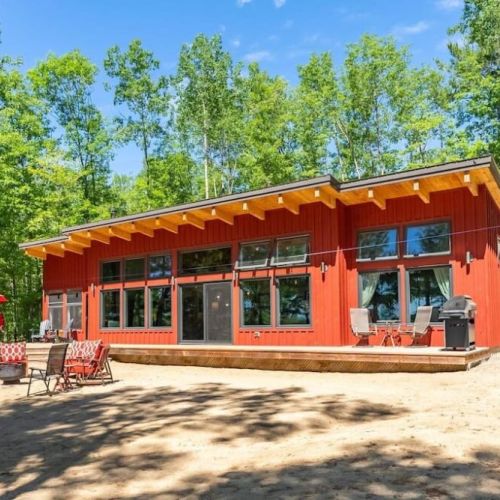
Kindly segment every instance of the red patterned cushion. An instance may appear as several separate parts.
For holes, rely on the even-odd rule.
[[[20,362],[26,360],[26,342],[14,342],[12,343],[2,343],[0,346],[0,357],[2,362]]]
[[[94,358],[102,342],[101,340],[97,340],[93,341],[78,341],[71,343],[68,347],[66,358],[68,360],[75,359],[79,359],[90,360]]]

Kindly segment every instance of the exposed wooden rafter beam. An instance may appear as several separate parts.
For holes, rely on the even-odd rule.
[[[292,213],[296,215],[300,214],[300,209],[299,204],[284,195],[280,194],[279,196],[278,194],[278,204],[281,208],[285,208]]]
[[[178,225],[177,225],[166,219],[159,217],[157,217],[154,222],[155,228],[162,229],[164,229],[173,233],[177,234],[178,232]]]
[[[336,201],[335,197],[325,191],[323,188],[319,187],[319,188],[314,189],[314,197],[316,201],[320,201],[321,202],[329,208],[334,209],[336,206]]]
[[[205,224],[203,220],[196,216],[188,212],[184,212],[182,215],[182,221],[186,223],[198,228],[198,229],[203,230],[205,229]]]
[[[473,179],[470,172],[465,172],[463,177],[463,181],[465,185],[466,185],[473,196],[477,197],[479,193],[478,186],[478,185]]]
[[[48,246],[44,246],[43,249],[44,252],[58,257],[64,257],[65,253],[63,249],[60,246],[60,244],[53,244],[55,245]]]
[[[41,259],[42,260],[46,260],[47,256],[47,254],[42,250],[38,248],[28,248],[24,250],[26,254],[32,257]]]
[[[132,222],[131,224],[131,228],[133,232],[139,233],[149,237],[152,238],[154,237],[154,230],[143,223],[139,222]]]
[[[243,212],[247,213],[262,221],[266,220],[265,219],[265,211],[258,207],[253,203],[248,201],[244,202],[243,201],[242,208]]]
[[[78,235],[74,234],[70,234],[72,235],[69,235],[69,241],[73,244],[82,247],[87,248],[91,246],[91,243],[90,238],[88,238]]]
[[[129,241],[131,241],[131,233],[121,228],[116,227],[112,226],[108,226],[108,234],[113,237],[117,237],[124,240]]]
[[[62,251],[67,251],[81,255],[83,255],[84,251],[82,246],[76,245],[69,241],[70,242],[65,242],[60,244]]]
[[[210,211],[211,216],[216,218],[230,225],[234,225],[234,215],[217,207],[212,207]]]
[[[87,231],[86,236],[87,234],[87,237],[94,241],[96,241],[100,242],[104,244],[109,244],[110,242],[110,237],[108,234],[104,234],[100,232],[94,231]]]
[[[382,210],[386,210],[386,200],[376,193],[373,189],[369,189],[368,192],[368,200],[371,201],[378,207]]]
[[[414,181],[412,186],[413,192],[419,196],[422,201],[426,204],[430,204],[430,192],[424,187],[420,181]]]

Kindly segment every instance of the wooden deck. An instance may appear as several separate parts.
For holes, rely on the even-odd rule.
[[[195,345],[145,345],[111,344],[111,356],[116,361],[149,364],[275,370],[364,373],[385,372],[438,372],[465,371],[488,359],[499,348],[477,348],[471,351],[446,351],[436,347],[353,347],[349,346],[337,347],[292,347],[278,346],[274,347]]]

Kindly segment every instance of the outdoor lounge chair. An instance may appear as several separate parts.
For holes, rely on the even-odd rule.
[[[412,337],[413,341],[411,345],[417,345],[416,341],[426,335],[430,329],[431,324],[431,319],[433,310],[433,306],[419,306],[416,313],[415,320],[413,324],[401,324],[398,329],[397,334],[400,335],[408,335]]]
[[[113,382],[113,378],[109,361],[109,357],[110,345],[103,345],[95,351],[95,357],[87,361],[74,362],[68,365],[67,368],[68,373],[76,376],[77,383],[80,384],[95,380],[100,380],[103,385],[108,381]]]
[[[51,323],[49,319],[48,319],[41,321],[38,334],[32,333],[31,337],[31,341],[34,342],[41,342],[45,339],[46,333],[47,332],[52,329],[51,328]]]
[[[357,345],[367,345],[369,342],[369,336],[378,334],[377,325],[370,325],[370,314],[368,308],[351,308],[350,310],[351,326],[352,334],[360,339]]]
[[[46,388],[46,394],[52,395],[59,386],[67,387],[67,383],[64,366],[68,344],[55,344],[51,346],[48,357],[47,364],[45,369],[37,368],[30,368],[30,377],[27,395],[29,397],[31,385],[33,380],[39,380],[43,382]],[[53,391],[50,388],[50,384],[52,380],[56,380]],[[64,381],[61,383],[61,378]]]

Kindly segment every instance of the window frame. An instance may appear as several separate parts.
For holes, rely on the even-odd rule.
[[[139,282],[147,280],[146,274],[147,270],[147,264],[148,260],[147,255],[140,255],[138,256],[128,256],[122,258],[122,275],[124,283],[133,282]],[[133,261],[137,261],[139,260],[143,260],[143,272],[142,277],[135,277],[131,278],[127,277],[127,272],[126,270],[127,262]]]
[[[65,323],[64,315],[65,311],[65,303],[66,295],[64,291],[60,289],[61,290],[52,290],[46,294],[47,296],[47,314],[50,321],[50,311],[51,309],[50,296],[55,295],[61,296],[60,302],[56,302],[52,307],[52,308],[56,308],[61,310],[61,328],[59,329],[64,329]],[[60,330],[55,328],[51,320],[51,328],[54,330]]]
[[[396,267],[389,268],[383,268],[358,270],[358,307],[362,308],[362,274],[373,273],[396,273],[397,277],[398,295],[398,314],[399,318],[394,320],[381,320],[374,322],[374,324],[381,325],[385,324],[389,321],[397,322],[401,322],[403,317],[403,312],[404,308],[402,302],[402,290],[403,292],[402,283],[400,269]]]
[[[452,225],[450,219],[442,219],[438,220],[424,221],[423,222],[407,224],[404,225],[404,248],[403,257],[406,259],[410,259],[430,257],[451,255],[452,251]],[[408,247],[408,230],[411,228],[441,224],[445,224],[444,223],[448,224],[448,241],[449,249],[446,251],[426,253],[421,253],[417,255],[407,253]]]
[[[310,273],[301,273],[299,274],[291,274],[276,276],[274,277],[275,285],[275,322],[277,328],[286,329],[290,328],[299,329],[313,329],[313,320],[312,311],[313,307],[312,292],[312,281]],[[289,324],[283,325],[281,324],[280,303],[280,290],[279,279],[288,279],[299,278],[301,277],[308,277],[309,299],[309,310],[310,322],[307,324]]]
[[[237,270],[241,270],[264,269],[270,267],[273,254],[273,247],[276,243],[271,239],[263,239],[261,240],[256,240],[241,242],[239,242],[238,257],[235,263],[234,268]],[[241,259],[240,261],[242,247],[251,245],[264,244],[264,243],[268,244],[269,248],[265,263],[261,265],[240,265]]]
[[[99,329],[107,331],[120,330],[122,329],[123,317],[123,305],[122,303],[123,297],[121,288],[107,288],[100,290],[99,301],[100,301],[99,308]],[[118,292],[119,296],[118,305],[119,303],[119,315],[118,326],[109,327],[103,326],[103,321],[104,305],[103,294],[111,292]]]
[[[240,319],[239,324],[241,329],[250,328],[271,328],[273,324],[273,312],[272,295],[273,297],[272,288],[272,277],[251,277],[249,278],[244,278],[240,279],[238,283],[239,293],[239,302],[240,312],[239,310]],[[263,325],[248,325],[244,324],[244,308],[243,303],[244,299],[243,295],[243,291],[241,287],[241,281],[267,281],[269,286],[269,324]]]
[[[400,258],[401,251],[400,250],[400,226],[389,225],[391,226],[376,227],[372,228],[366,228],[358,230],[356,234],[356,262],[372,262],[385,261],[396,260]],[[359,238],[361,234],[366,233],[370,233],[383,232],[385,231],[395,231],[396,235],[396,255],[392,256],[388,256],[371,258],[361,258],[359,255],[361,246],[359,242]]]
[[[146,299],[147,301],[146,286],[132,286],[130,287],[123,288],[122,301],[123,301],[121,315],[121,323],[124,330],[147,330],[148,319],[146,314],[148,309]],[[127,326],[127,310],[128,306],[127,301],[127,291],[143,291],[144,295],[144,322],[143,326]]]
[[[147,287],[147,304],[144,304],[148,314],[146,319],[145,317],[145,322],[147,325],[146,329],[156,331],[168,329],[168,330],[172,330],[174,321],[173,314],[173,286],[170,284],[163,285],[155,285]],[[166,288],[170,289],[170,325],[166,326],[153,326],[152,323],[153,313],[151,295],[151,291],[154,289],[158,289],[160,288]]]
[[[219,274],[223,274],[232,273],[234,265],[233,264],[233,246],[231,242],[226,244],[212,246],[196,248],[190,247],[192,248],[178,249],[177,252],[177,275],[180,277],[197,276]],[[223,249],[229,249],[231,253],[230,263],[228,265],[228,270],[221,270],[206,272],[204,273],[182,272],[183,267],[184,263],[183,260],[184,254],[198,252],[214,250],[220,250]]]
[[[282,268],[287,267],[310,265],[311,243],[311,239],[310,234],[298,234],[296,235],[292,235],[274,238],[274,247],[272,252],[272,256],[270,262],[270,267]],[[297,239],[302,238],[307,238],[307,250],[304,255],[304,259],[299,261],[290,261],[282,263],[276,262],[278,246],[279,242],[288,240]]]
[[[112,285],[123,282],[124,269],[123,268],[123,258],[113,258],[111,259],[101,260],[100,265],[99,283],[102,285]],[[120,267],[119,274],[119,279],[112,281],[103,281],[103,266],[108,263],[113,263],[118,261]]]
[[[81,327],[77,328],[73,327],[73,329],[82,331],[83,327],[83,289],[68,289],[66,292],[66,315],[67,322],[65,326],[67,328],[69,321],[69,310],[70,306],[80,305],[80,317]],[[69,302],[68,297],[70,293],[78,293],[80,296],[80,302]]]
[[[173,269],[174,271],[173,261],[173,257],[172,252],[168,252],[148,254],[146,260],[146,267],[145,280],[150,280],[154,281],[161,280],[170,279],[174,276]],[[150,276],[150,269],[149,264],[151,258],[160,257],[166,257],[167,255],[170,259],[170,274],[167,276],[158,277],[154,277]]]
[[[405,285],[406,289],[405,300],[406,302],[405,307],[405,311],[407,323],[411,323],[411,313],[410,309],[411,305],[410,274],[410,272],[415,271],[431,270],[435,268],[447,267],[449,271],[450,285],[450,296],[453,297],[454,284],[453,281],[453,272],[452,265],[449,263],[445,264],[440,264],[420,266],[413,266],[405,269]],[[443,321],[431,322],[432,325],[440,326],[444,325],[444,319]]]

